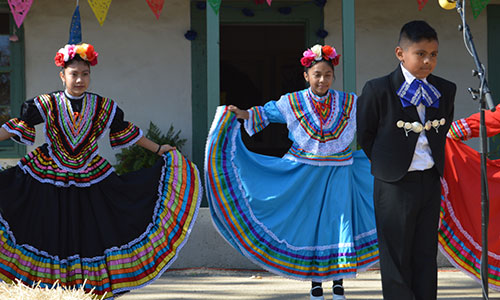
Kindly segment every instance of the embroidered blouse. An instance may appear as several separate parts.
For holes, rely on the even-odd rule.
[[[33,146],[35,134],[35,125],[45,122],[44,130],[46,143],[24,157],[18,164],[24,171],[29,173],[36,179],[42,182],[50,183],[60,186],[87,186],[100,181],[114,171],[111,165],[103,158],[98,155],[98,140],[103,137],[105,131],[109,129],[109,135],[112,148],[117,149],[131,145],[141,138],[143,134],[141,130],[130,122],[124,121],[123,111],[117,107],[116,103],[110,99],[91,93],[86,93],[79,99],[69,97],[62,91],[44,94],[27,101],[23,105],[21,111],[21,117],[12,119],[5,123],[2,127],[9,132],[15,134],[13,138],[15,141]]]
[[[324,96],[320,97],[311,92],[311,88],[283,95],[278,101],[271,101],[262,106],[253,107],[249,109],[249,119],[244,122],[245,129],[250,136],[260,131],[272,122],[279,123],[286,123],[289,131],[289,137],[293,143],[291,147],[284,157],[291,160],[314,165],[347,165],[352,164],[352,151],[349,146],[353,140],[356,129],[356,107],[355,102],[357,98],[355,94],[348,94],[339,91],[331,90]]]

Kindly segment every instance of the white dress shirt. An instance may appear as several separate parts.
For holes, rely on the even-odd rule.
[[[426,130],[422,130],[418,138],[413,158],[408,171],[421,171],[429,169],[434,166],[434,162],[429,144],[426,135]],[[406,82],[411,84],[416,77],[411,74],[402,64],[400,64],[404,78],[405,77]],[[425,106],[421,102],[416,108],[422,124],[425,125]],[[427,83],[427,78],[420,79],[426,83]]]

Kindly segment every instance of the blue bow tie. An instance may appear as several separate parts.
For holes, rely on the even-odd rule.
[[[400,97],[403,107],[407,107],[412,105],[417,106],[421,103],[428,107],[439,108],[439,99],[441,96],[440,92],[432,85],[423,81],[415,78],[411,84],[405,81],[401,86],[397,92],[397,95]]]

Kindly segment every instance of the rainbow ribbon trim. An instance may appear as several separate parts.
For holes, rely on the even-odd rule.
[[[142,131],[138,127],[133,124],[129,122],[127,127],[121,131],[112,133],[109,134],[111,147],[116,150],[129,146],[136,143],[143,135]]]
[[[35,136],[36,132],[34,127],[30,127],[26,122],[17,118],[15,118],[8,121],[1,126],[8,132],[16,135],[16,137],[13,137],[13,140],[20,143],[28,145],[33,145],[35,140]]]
[[[472,132],[465,119],[460,119],[453,122],[452,123],[447,136],[455,140],[467,140],[472,137]]]
[[[250,136],[252,136],[262,130],[270,124],[270,122],[267,117],[265,111],[264,107],[260,106],[253,106],[255,107],[251,107],[248,111],[249,115],[249,119],[244,121],[244,125],[245,129],[249,135]]]
[[[63,92],[41,95],[34,99],[37,107],[45,122],[46,141],[49,146],[49,154],[59,167],[69,172],[81,172],[86,168],[89,162],[93,160],[98,153],[98,146],[97,142],[109,127],[114,117],[117,107],[114,101],[99,96],[95,94],[86,93],[84,101],[85,107],[78,123],[73,122],[72,116],[68,112],[68,105]]]
[[[40,281],[42,287],[51,287],[57,280],[62,286],[79,288],[87,278],[84,288],[87,293],[94,287],[93,293],[99,296],[106,294],[105,299],[113,299],[116,293],[135,289],[145,286],[156,279],[173,263],[188,237],[197,215],[202,191],[199,174],[196,166],[185,158],[177,151],[172,151],[163,156],[165,164],[159,185],[157,201],[152,221],[141,236],[125,245],[108,249],[104,252],[102,256],[89,258],[81,257],[77,254],[73,256],[64,258],[54,257],[40,249],[36,249],[28,245],[18,245],[6,221],[0,215],[0,279],[11,283],[17,278],[27,285],[31,285]]]
[[[301,161],[305,163],[312,164],[323,165],[323,163],[335,163],[335,165],[351,164],[353,157],[353,153],[350,147],[348,147],[339,153],[335,153],[330,155],[323,155],[315,154],[305,151],[299,147],[295,144],[293,144],[284,157],[286,158],[290,155],[297,159],[291,159],[294,160]],[[304,162],[302,159],[308,160]]]
[[[355,103],[353,94],[339,93],[340,112],[336,118],[328,128],[322,128],[319,121],[319,116],[312,117],[315,115],[309,113],[310,110],[305,103],[309,100],[305,98],[306,93],[300,91],[288,94],[288,98],[289,104],[297,120],[299,121],[303,131],[307,133],[310,138],[323,143],[338,139],[348,125],[351,113]]]
[[[42,183],[48,183],[62,187],[67,187],[72,185],[80,187],[88,187],[103,180],[115,170],[108,161],[98,155],[88,164],[84,172],[69,172],[60,168],[52,159],[44,153],[40,147],[29,153],[18,162],[18,166],[22,169],[24,173],[29,173],[33,178]]]
[[[459,269],[479,283],[481,283],[481,264],[482,250],[481,245],[470,236],[464,229],[455,215],[451,201],[448,198],[448,190],[446,180],[441,178],[443,190],[441,201],[440,224],[438,234],[439,247],[441,251],[455,267]],[[500,256],[490,252],[488,255],[488,282],[489,288],[500,291]]]
[[[324,281],[342,278],[354,277],[358,271],[367,268],[378,260],[378,251],[376,233],[362,235],[355,237],[354,245],[333,247],[294,247],[279,241],[271,233],[266,231],[254,218],[242,185],[236,172],[238,167],[234,165],[235,145],[239,132],[240,125],[235,116],[225,107],[219,107],[216,114],[207,142],[205,161],[205,176],[208,200],[211,208],[215,213],[214,225],[219,226],[220,233],[227,232],[227,236],[223,234],[224,238],[244,255],[267,270],[285,277],[302,280]]]

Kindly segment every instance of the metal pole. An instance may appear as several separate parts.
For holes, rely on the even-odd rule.
[[[476,68],[473,72],[473,76],[477,76],[480,80],[480,86],[479,90],[469,89],[474,100],[479,99],[480,103],[480,142],[481,164],[481,217],[482,245],[481,268],[480,273],[483,297],[484,300],[488,299],[488,276],[489,272],[488,259],[488,235],[489,213],[489,197],[487,175],[487,156],[488,150],[486,124],[485,123],[485,109],[495,110],[490,91],[487,84],[484,68],[479,59],[469,27],[466,22],[463,6],[466,0],[462,1],[457,1],[457,11],[460,15],[463,24],[458,28],[464,31],[464,42],[474,61]]]

